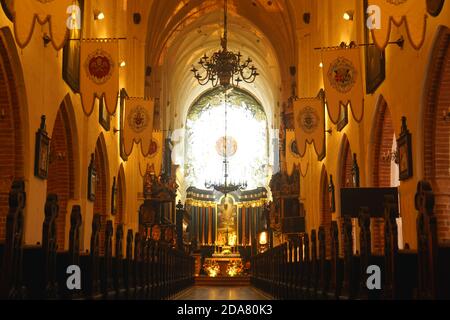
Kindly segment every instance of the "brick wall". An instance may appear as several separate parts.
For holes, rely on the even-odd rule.
[[[343,151],[341,161],[341,171],[340,184],[340,188],[349,188],[353,187],[352,167],[353,161],[353,154],[347,137],[344,135],[343,139],[344,139]],[[339,228],[340,253],[343,254],[344,250],[344,244],[343,223],[343,219],[344,218],[340,217],[338,222]],[[352,240],[355,241],[355,239]]]
[[[0,31],[0,128],[0,241],[4,241],[6,234],[6,217],[9,209],[8,200],[9,192],[13,179],[24,177],[23,141],[22,136],[21,111],[16,88],[17,88],[11,63],[10,57],[6,48],[3,35]]]
[[[105,229],[107,217],[107,203],[106,205],[107,197],[107,193],[106,178],[105,157],[102,146],[101,137],[97,141],[95,152],[95,167],[97,172],[96,191],[96,198],[94,204],[94,214],[100,213],[101,217],[100,240],[100,255],[104,255],[104,251]]]
[[[72,148],[72,137],[67,109],[62,104],[56,118],[52,134],[51,149],[51,159],[49,167],[49,172],[47,184],[47,194],[53,193],[58,195],[59,205],[59,213],[56,220],[57,234],[57,242],[59,250],[64,250],[64,246],[66,234],[67,208],[67,204],[69,199],[73,198],[74,188],[74,162]]]
[[[444,120],[444,112],[448,112],[450,105],[450,29],[442,28],[433,52],[433,63],[430,67],[428,78],[427,87],[426,107],[424,117],[424,160],[425,178],[432,183],[433,189],[435,193],[435,212],[438,224],[438,239],[439,243],[450,243],[450,137],[450,122]]]
[[[383,155],[391,152],[393,145],[394,130],[392,117],[387,104],[384,100],[377,109],[375,132],[375,140],[373,158],[373,162],[374,166],[373,171],[373,187],[391,187],[391,160],[383,160]],[[384,254],[384,218],[375,218],[371,220],[372,243],[372,253],[381,255]]]

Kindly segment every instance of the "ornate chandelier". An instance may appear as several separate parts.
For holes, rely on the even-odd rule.
[[[226,88],[231,85],[238,86],[240,82],[253,83],[258,75],[256,67],[252,63],[252,59],[249,57],[246,61],[241,61],[242,56],[240,52],[236,53],[227,50],[228,20],[228,8],[227,4],[228,0],[224,0],[224,35],[221,41],[221,45],[222,49],[216,52],[210,57],[205,54],[198,63],[200,65],[199,69],[193,66],[192,71],[200,85],[205,85],[209,82],[211,82],[214,88],[220,85]],[[202,73],[198,70],[200,69]]]
[[[224,171],[224,182],[222,183],[205,182],[205,188],[209,189],[213,189],[225,195],[226,196],[230,193],[240,190],[245,190],[247,187],[247,182],[243,182],[235,183],[227,181],[229,177],[228,170],[229,165],[228,158],[228,148],[229,140],[227,136],[227,112],[228,96],[225,90],[225,107],[224,105],[225,113],[225,135],[223,139],[223,148],[224,150],[223,155],[224,161],[223,159]]]

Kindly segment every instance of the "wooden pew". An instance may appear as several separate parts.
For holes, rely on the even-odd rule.
[[[331,267],[330,288],[327,296],[331,299],[339,299],[341,293],[343,276],[342,273],[342,260],[339,256],[339,236],[338,225],[336,221],[332,221],[331,226]]]
[[[354,256],[353,251],[352,223],[351,217],[346,215],[343,218],[344,249],[343,270],[343,276],[342,287],[339,298],[342,299],[355,299],[357,295],[359,284],[360,286],[359,279],[360,272],[359,261],[359,257]]]
[[[111,300],[115,298],[116,292],[113,285],[113,268],[112,257],[113,243],[112,239],[113,235],[113,224],[112,220],[108,220],[105,227],[105,236],[103,245],[104,249],[104,256],[100,257],[101,267],[100,278],[101,286],[101,290],[104,300]]]
[[[123,248],[123,224],[118,224],[116,229],[115,246],[115,257],[113,260],[114,269],[113,267],[113,284],[115,292],[115,299],[122,300],[126,298],[126,292],[127,292],[124,281],[124,269]]]
[[[287,244],[288,249],[287,270],[287,299],[291,299],[289,300],[295,299],[295,288],[296,278],[295,267],[295,263],[297,260],[297,251],[293,241],[289,240]]]
[[[359,298],[361,299],[368,300],[374,292],[373,290],[368,290],[366,280],[367,282],[367,270],[368,266],[372,264],[371,239],[370,224],[371,224],[370,215],[367,208],[361,208],[359,215],[358,222],[360,230],[360,259],[359,282]]]
[[[418,212],[417,221],[418,261],[418,299],[450,299],[450,245],[438,245],[437,226],[437,219],[434,213],[435,197],[430,183],[425,181],[419,181],[415,198],[415,207]]]
[[[142,275],[141,274],[142,282],[142,299],[147,299],[149,291],[149,280],[148,276],[149,258],[148,253],[149,255],[148,246],[148,242],[146,238],[142,236],[141,240],[141,244],[140,242],[142,253],[141,269]]]
[[[23,252],[24,274],[24,282],[27,289],[27,299],[58,299],[58,285],[56,281],[56,253],[57,249],[56,240],[56,220],[59,210],[58,197],[54,194],[49,194],[45,206],[45,216],[42,229],[42,245],[29,246],[25,246]]]
[[[311,266],[310,264],[311,272],[311,279],[310,290],[309,295],[311,299],[316,299],[317,295],[318,286],[319,280],[318,264],[317,255],[317,239],[316,230],[312,229],[314,230],[311,230]]]
[[[295,299],[299,299],[297,300],[303,299],[303,280],[304,282],[303,275],[304,277],[303,268],[303,239],[304,238],[300,237],[299,238],[295,240],[296,246],[296,251],[298,251],[298,256],[296,262],[295,273],[297,274],[296,283],[296,290]]]
[[[148,268],[149,276],[148,274],[149,280],[149,293],[148,298],[151,300],[155,299],[156,295],[156,287],[157,289],[156,282],[156,244],[154,240],[153,239],[149,239],[149,244],[148,248],[149,252],[149,270]]]
[[[134,299],[135,295],[135,280],[134,273],[133,248],[133,230],[129,229],[127,233],[126,244],[126,257],[124,263],[125,268],[124,275],[124,283],[126,291],[126,295],[127,299]]]
[[[98,300],[103,298],[101,290],[100,271],[100,259],[99,255],[100,251],[100,233],[101,221],[100,214],[94,214],[92,222],[92,230],[90,244],[90,254],[84,254],[80,256],[80,261],[82,273],[83,285],[82,287],[87,299]]]
[[[25,184],[23,180],[15,180],[12,184],[9,196],[9,210],[6,221],[6,238],[4,248],[2,271],[0,281],[0,298],[5,299],[22,299],[26,298],[26,289],[23,283],[22,275],[23,269],[23,249],[22,245],[23,239],[23,231],[24,217],[23,212],[26,202]]]
[[[72,207],[70,218],[69,243],[69,251],[61,252],[57,252],[57,279],[59,286],[59,294],[62,299],[82,299],[83,290],[69,290],[67,286],[67,279],[69,275],[67,273],[67,268],[73,265],[80,266],[80,229],[82,222],[81,207],[77,205]]]
[[[328,294],[330,286],[331,270],[331,261],[326,258],[326,241],[325,236],[326,238],[325,230],[324,226],[320,226],[318,231],[319,247],[319,261],[318,263],[319,279],[317,297],[320,299],[324,299],[328,298]]]
[[[135,299],[140,300],[143,298],[143,293],[142,270],[142,255],[141,236],[139,232],[135,233],[134,242],[134,274],[135,294]]]
[[[310,257],[310,247],[309,236],[306,232],[303,236],[304,248],[302,274],[303,272],[302,279],[303,283],[302,284],[302,293],[303,299],[309,299],[310,297],[309,293],[310,293],[311,278]]]
[[[398,205],[395,199],[391,196],[387,195],[384,202],[384,217],[385,225],[384,232],[385,252],[383,264],[384,276],[383,289],[381,294],[376,295],[376,292],[370,292],[372,296],[369,295],[369,299],[376,299],[381,298],[387,300],[408,300],[413,299],[417,290],[417,270],[418,264],[416,251],[408,250],[398,250],[398,234],[396,218],[398,217]],[[371,264],[375,264],[380,265],[379,262],[373,261],[379,257],[372,257]]]
[[[287,243],[283,243],[280,247],[280,279],[279,286],[280,294],[279,292],[280,299],[287,299],[288,285],[288,254],[288,250]]]

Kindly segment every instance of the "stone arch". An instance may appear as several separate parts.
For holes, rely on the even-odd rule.
[[[121,164],[119,169],[117,181],[117,210],[116,217],[115,221],[116,225],[121,224],[125,224],[126,222],[126,186],[125,173],[124,169],[123,164]]]
[[[95,153],[95,158],[94,163],[96,170],[97,175],[96,182],[94,208],[94,215],[98,213],[100,216],[101,223],[100,232],[100,243],[103,244],[105,237],[105,229],[107,220],[110,215],[108,211],[110,207],[108,202],[110,198],[108,190],[109,182],[109,172],[108,157],[105,139],[102,132],[96,142]],[[99,252],[102,254],[105,252],[102,245]]]
[[[385,156],[391,153],[394,147],[395,130],[392,117],[389,106],[387,102],[381,94],[378,99],[371,131],[372,142],[369,156],[371,160],[369,169],[370,173],[371,186],[376,187],[391,187],[393,184],[393,166],[391,157],[385,158]],[[372,237],[372,250],[374,254],[384,255],[384,218],[372,219],[371,227]],[[399,235],[403,233],[399,230]]]
[[[57,194],[58,196],[60,210],[56,220],[57,234],[57,243],[59,251],[65,249],[68,219],[67,217],[70,210],[68,207],[69,201],[75,199],[75,188],[76,174],[75,169],[76,157],[74,148],[77,146],[76,139],[75,119],[73,113],[73,107],[70,102],[70,97],[66,97],[60,105],[55,121],[51,135],[52,140],[50,150],[50,156],[47,185],[47,194]]]
[[[373,140],[373,144],[371,150],[370,155],[372,162],[371,170],[372,186],[377,187],[391,187],[391,161],[383,159],[383,155],[390,153],[393,147],[393,140],[395,133],[392,116],[388,104],[382,95],[378,100],[373,126],[371,134]]]
[[[439,243],[450,243],[450,137],[450,121],[443,116],[449,112],[450,90],[449,86],[450,80],[450,28],[441,25],[438,30],[434,46],[431,55],[428,69],[424,95],[425,99],[424,104],[424,111],[422,119],[423,133],[424,178],[431,183],[435,196],[435,212],[437,219],[438,239]]]
[[[4,241],[6,234],[6,216],[9,208],[8,201],[9,192],[11,187],[12,181],[23,178],[28,175],[25,166],[25,159],[29,157],[28,144],[28,125],[27,104],[23,72],[13,37],[11,31],[7,26],[0,29],[0,241]]]
[[[349,140],[345,134],[344,134],[342,139],[340,152],[339,163],[339,188],[353,187],[352,180],[352,164],[353,160],[352,151]]]
[[[324,227],[325,233],[325,237],[326,251],[325,253],[327,258],[331,257],[331,234],[330,232],[331,228],[332,216],[330,204],[329,185],[328,174],[326,169],[323,164],[321,173],[320,184],[320,192],[319,190],[320,198],[320,225]]]

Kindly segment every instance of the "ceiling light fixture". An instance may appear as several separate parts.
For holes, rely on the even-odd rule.
[[[209,58],[206,54],[197,62],[200,66],[198,70],[194,65],[191,71],[200,85],[205,85],[210,81],[214,87],[220,85],[226,88],[231,85],[234,86],[238,86],[240,82],[253,83],[258,75],[257,69],[252,63],[251,57],[244,61],[241,61],[242,55],[240,52],[236,53],[228,51],[228,0],[224,0],[224,34],[222,39],[221,37],[221,45],[222,49],[216,52]]]

